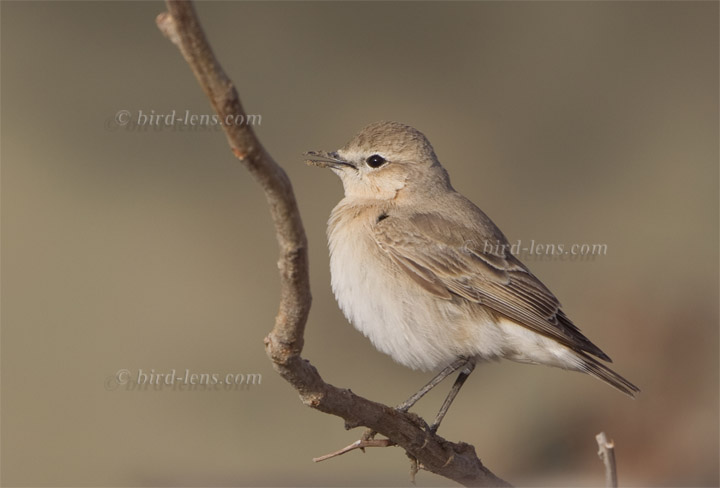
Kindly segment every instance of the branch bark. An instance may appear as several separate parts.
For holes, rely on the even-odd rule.
[[[303,403],[320,411],[344,418],[347,429],[363,425],[387,437],[389,441],[401,447],[425,469],[467,486],[510,486],[483,465],[472,446],[463,442],[453,443],[429,432],[427,424],[419,417],[361,397],[348,390],[325,383],[315,367],[301,357],[304,331],[311,304],[306,236],[289,178],[262,145],[250,125],[246,123],[223,125],[231,150],[263,188],[274,224],[280,252],[279,262],[281,292],[279,308],[273,329],[265,339],[266,350],[276,371],[297,390]],[[158,15],[156,22],[163,34],[178,47],[221,120],[248,120],[235,87],[216,59],[201,27],[192,3],[187,0],[167,0],[167,11]]]

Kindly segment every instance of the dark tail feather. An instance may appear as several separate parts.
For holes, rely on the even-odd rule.
[[[633,398],[640,392],[639,388],[623,377],[595,359],[584,353],[575,351],[582,359],[583,363],[581,366],[581,370],[601,380],[621,392]]]

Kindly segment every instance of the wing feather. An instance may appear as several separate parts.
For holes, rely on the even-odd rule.
[[[377,244],[410,278],[436,297],[449,300],[455,295],[489,308],[536,332],[552,338],[577,351],[584,351],[606,360],[610,360],[601,350],[586,338],[564,313],[558,300],[509,250],[506,239],[488,218],[478,210],[478,225],[470,227],[456,221],[452,222],[432,213],[414,214],[406,218],[402,216],[391,216],[376,223],[373,233]],[[496,253],[485,252],[487,241],[490,246]],[[500,247],[496,244],[507,244]]]

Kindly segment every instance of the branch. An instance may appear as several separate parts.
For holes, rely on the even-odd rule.
[[[608,441],[606,434],[602,432],[596,435],[596,440],[599,448],[598,455],[605,465],[606,487],[609,488],[617,488],[618,484],[614,448],[614,441]]]
[[[311,304],[306,237],[290,181],[286,174],[264,148],[249,124],[223,125],[231,150],[263,188],[271,213],[280,250],[279,263],[281,290],[280,303],[274,327],[265,340],[266,350],[276,371],[298,391],[303,403],[318,410],[344,418],[347,429],[363,425],[387,437],[390,442],[401,447],[425,469],[467,486],[510,486],[484,466],[470,444],[453,443],[429,432],[427,424],[414,414],[399,411],[356,395],[350,391],[325,383],[315,368],[301,357],[304,330]],[[167,0],[167,11],[158,15],[156,22],[163,34],[178,47],[221,120],[248,120],[235,88],[215,57],[201,27],[192,3],[186,0]]]

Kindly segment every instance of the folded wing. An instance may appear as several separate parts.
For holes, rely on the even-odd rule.
[[[557,298],[511,253],[505,237],[483,213],[472,226],[455,221],[451,222],[431,213],[412,215],[406,218],[391,216],[376,223],[373,234],[378,245],[400,269],[428,292],[441,299],[451,299],[455,295],[489,308],[536,332],[552,338],[578,352],[588,353],[607,361],[611,359],[581,333],[564,313]]]

